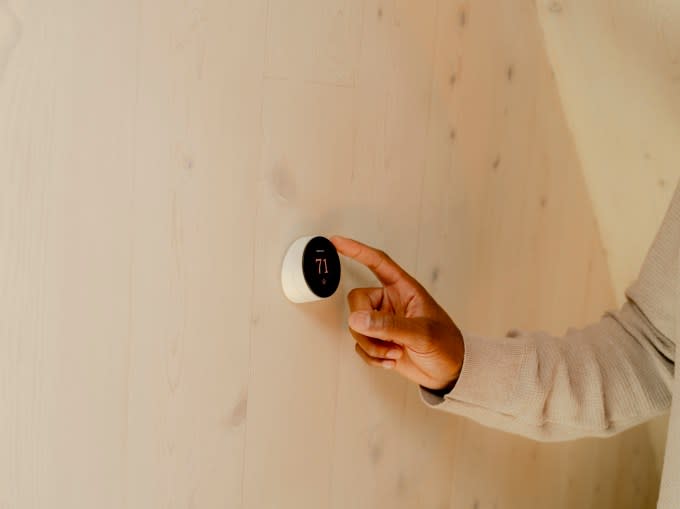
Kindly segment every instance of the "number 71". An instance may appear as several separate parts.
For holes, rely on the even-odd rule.
[[[315,262],[318,263],[318,273],[321,274],[321,269],[323,263],[325,270],[324,274],[328,274],[327,259],[325,258],[319,258],[315,259]]]

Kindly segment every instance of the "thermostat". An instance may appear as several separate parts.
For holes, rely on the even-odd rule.
[[[335,247],[330,240],[322,236],[307,236],[299,238],[292,243],[285,255],[282,266],[281,280],[284,293],[289,300],[295,303],[310,302],[327,298],[334,294],[339,285],[341,272],[340,258]]]

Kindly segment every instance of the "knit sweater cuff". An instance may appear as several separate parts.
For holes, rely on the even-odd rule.
[[[421,400],[430,407],[437,407],[443,404],[461,404],[484,408],[493,412],[510,413],[513,405],[513,399],[526,354],[526,342],[513,338],[491,339],[484,337],[464,333],[464,357],[460,375],[453,389],[442,397],[420,385]]]

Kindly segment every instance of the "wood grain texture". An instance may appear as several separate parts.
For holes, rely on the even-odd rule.
[[[346,293],[353,287],[377,284],[367,269],[345,261],[340,292],[330,300],[301,306],[285,301],[278,281],[282,256],[292,239],[305,234],[345,234],[380,247],[418,277],[463,328],[500,336],[511,328],[539,328],[557,333],[596,319],[616,301],[598,228],[612,211],[606,201],[593,209],[588,193],[596,188],[565,98],[545,14],[531,2],[327,0],[148,0],[94,1],[0,0],[0,508],[326,508],[622,508],[653,507],[658,481],[655,451],[644,426],[611,439],[540,445],[422,406],[415,387],[391,373],[365,366],[355,354],[347,326]],[[610,234],[610,253],[619,242]]]
[[[430,157],[427,167],[421,224],[418,275],[465,329],[485,334],[504,335],[511,328],[540,329],[561,335],[569,326],[579,327],[599,318],[603,310],[615,305],[605,259],[577,154],[563,117],[553,75],[531,5],[451,3],[440,12],[440,44],[435,66],[430,133]],[[653,507],[659,478],[646,431],[643,427],[607,441],[583,440],[568,444],[538,444],[483,428],[463,419],[457,425],[451,507]],[[629,492],[621,493],[620,478],[625,478]]]
[[[537,0],[536,4],[548,54],[555,72],[567,122],[573,135],[606,249],[617,301],[623,302],[625,289],[636,277],[645,254],[660,224],[680,176],[680,67],[680,3],[665,0],[604,2],[575,2],[559,0]]]

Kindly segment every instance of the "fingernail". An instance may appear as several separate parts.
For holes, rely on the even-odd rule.
[[[390,359],[397,359],[401,358],[403,352],[399,349],[391,349],[386,353],[386,357]]]
[[[350,314],[349,319],[349,324],[352,329],[359,330],[367,330],[370,322],[370,313],[366,311],[357,311]]]
[[[395,362],[391,360],[386,360],[381,362],[381,366],[386,369],[391,369],[395,366]]]

